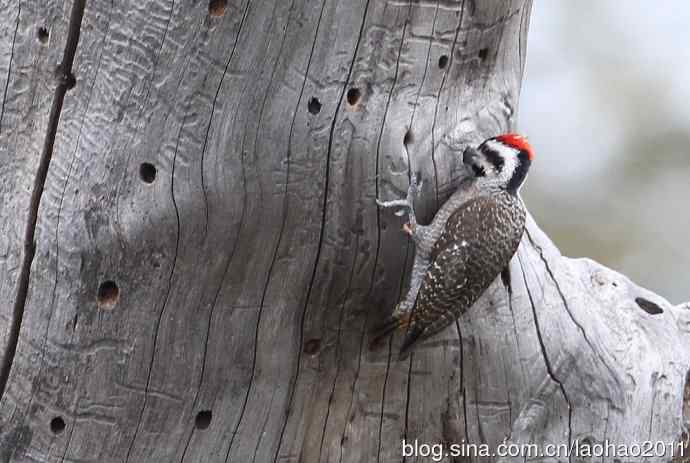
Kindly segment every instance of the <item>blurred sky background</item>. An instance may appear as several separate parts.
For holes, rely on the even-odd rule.
[[[530,138],[536,158],[523,194],[533,216],[566,256],[590,257],[626,275],[677,304],[690,299],[690,156],[690,3],[680,0],[666,0],[662,2],[601,0],[573,1],[534,0],[530,26],[526,66],[521,96],[518,128]]]

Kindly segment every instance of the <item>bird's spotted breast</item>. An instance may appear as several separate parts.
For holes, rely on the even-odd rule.
[[[525,223],[525,212],[518,198],[506,192],[501,192],[471,200],[465,207],[461,207],[449,217],[444,232],[435,244],[432,250],[433,263],[427,275],[418,299],[414,322],[419,322],[428,327],[424,330],[429,334],[445,327],[445,318],[458,316],[470,308],[502,271],[515,253],[522,237]]]

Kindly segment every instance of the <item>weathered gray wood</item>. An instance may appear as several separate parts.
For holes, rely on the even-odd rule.
[[[10,376],[0,404],[0,461],[239,462],[401,461],[401,439],[424,442],[534,442],[676,440],[679,436],[685,378],[690,365],[690,310],[669,303],[591,261],[564,259],[532,221],[512,266],[512,295],[497,281],[467,316],[399,362],[397,337],[378,349],[370,349],[366,332],[390,310],[401,293],[413,252],[396,217],[375,208],[375,197],[390,198],[406,188],[409,174],[420,171],[426,181],[419,210],[428,219],[463,176],[458,154],[465,145],[512,127],[517,106],[531,2],[527,0],[352,0],[237,0],[204,2],[159,0],[113,2],[87,0],[73,68],[77,86],[67,91],[54,138],[49,129],[56,90],[55,69],[75,32],[69,25],[72,3],[0,0],[0,179],[0,340]],[[24,228],[44,142],[55,141],[34,230],[36,250],[33,260],[24,255]],[[23,314],[14,315],[22,266],[30,269]],[[120,290],[116,300],[98,301],[99,285],[113,280]],[[634,300],[640,296],[659,305],[663,313],[651,316]],[[141,163],[155,165],[156,177],[149,184],[140,177]],[[20,328],[16,354],[11,356],[11,329]],[[36,34],[41,25],[51,32],[46,44]]]

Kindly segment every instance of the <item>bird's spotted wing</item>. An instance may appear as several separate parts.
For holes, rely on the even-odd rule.
[[[518,200],[510,198],[507,194],[480,197],[467,202],[450,216],[442,234],[432,249],[432,261],[421,286],[402,350],[409,348],[414,342],[430,336],[447,326],[474,303],[503,270],[517,249],[524,229],[524,212]]]

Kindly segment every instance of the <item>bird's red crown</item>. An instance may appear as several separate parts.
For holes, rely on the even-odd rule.
[[[526,138],[518,134],[514,133],[505,133],[494,138],[507,146],[514,148],[520,151],[525,151],[530,161],[534,159],[534,152],[532,148],[529,144]]]

